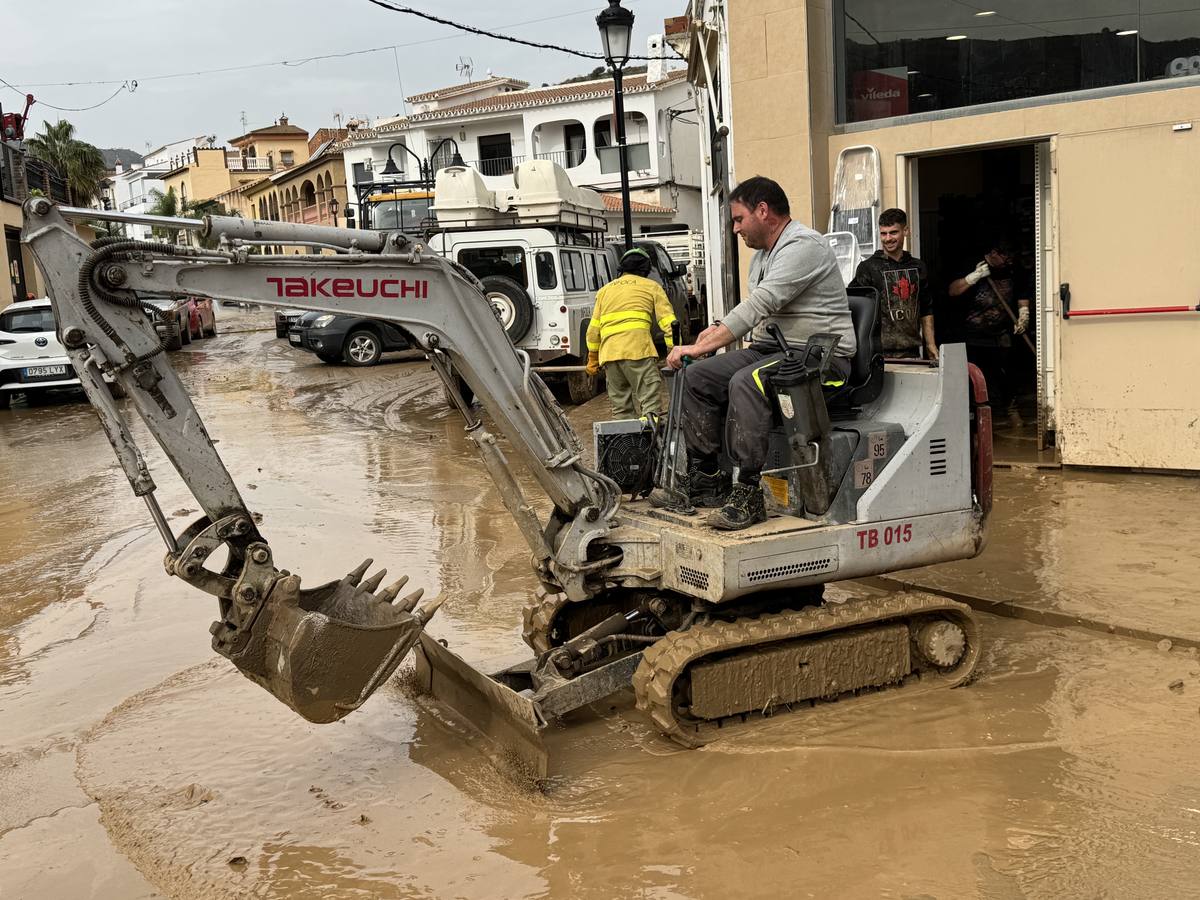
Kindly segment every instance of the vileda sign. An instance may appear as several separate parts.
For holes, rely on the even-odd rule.
[[[853,120],[860,121],[908,114],[909,108],[909,96],[907,66],[894,68],[858,71],[854,74],[852,86]]]

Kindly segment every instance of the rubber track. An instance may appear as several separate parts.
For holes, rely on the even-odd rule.
[[[691,664],[709,655],[741,648],[756,648],[807,637],[839,632],[851,628],[942,612],[965,629],[967,648],[958,666],[948,672],[932,669],[949,688],[969,680],[979,656],[979,630],[969,607],[946,598],[925,594],[906,593],[884,597],[857,600],[724,622],[719,621],[698,625],[682,632],[672,632],[646,650],[632,680],[638,705],[667,737],[685,747],[694,748],[706,743],[705,732],[717,729],[721,720],[698,724],[677,719],[673,701],[675,683]],[[748,711],[727,718],[740,720]]]
[[[522,636],[524,641],[535,653],[539,658],[553,648],[550,642],[550,634],[556,617],[561,609],[569,602],[565,593],[548,591],[545,587],[539,586],[535,594],[535,599],[523,608],[523,623]]]

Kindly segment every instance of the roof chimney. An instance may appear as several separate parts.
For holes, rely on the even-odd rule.
[[[288,123],[288,118],[284,115],[282,113],[278,120],[278,124],[281,126],[286,126]]]

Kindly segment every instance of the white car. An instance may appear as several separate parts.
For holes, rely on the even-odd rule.
[[[56,334],[56,323],[51,305],[47,297],[14,303],[0,311],[0,409],[8,408],[14,395],[68,388],[79,388],[79,379]]]

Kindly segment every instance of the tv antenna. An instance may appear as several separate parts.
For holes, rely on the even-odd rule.
[[[471,57],[460,56],[459,62],[456,66],[457,73],[467,81],[471,80],[473,73],[473,61]]]

